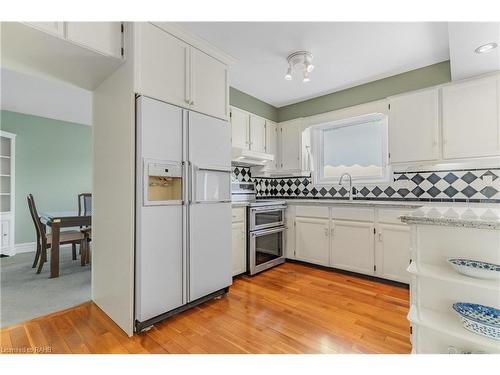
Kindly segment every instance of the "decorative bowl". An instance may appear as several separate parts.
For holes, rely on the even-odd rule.
[[[500,340],[500,310],[495,308],[477,304],[459,302],[453,304],[453,308],[461,317],[464,328],[477,334],[496,340]]]
[[[456,271],[464,275],[476,278],[487,279],[496,279],[500,280],[500,265],[480,261],[458,258],[448,259],[448,261]]]

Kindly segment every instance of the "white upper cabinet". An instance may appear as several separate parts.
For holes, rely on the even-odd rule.
[[[302,119],[297,119],[288,121],[279,124],[280,130],[280,145],[281,157],[280,170],[301,170],[301,154],[302,152],[301,148],[302,138],[301,139],[302,131]]]
[[[448,159],[454,159],[500,155],[500,129],[499,120],[500,94],[500,79],[496,76],[446,86],[442,88],[443,134],[443,158]]]
[[[428,90],[420,91],[391,98],[389,100],[390,107],[389,116],[389,150],[391,163],[400,163],[418,161],[426,161],[437,160],[439,157],[439,90],[436,88]]]
[[[231,106],[231,116],[232,142],[232,146],[241,148],[248,149],[249,145],[249,115],[245,112]]]
[[[269,169],[274,170],[278,168],[279,157],[278,156],[278,127],[276,123],[268,120],[266,122],[266,153],[274,155],[274,159],[271,165],[269,165]]]
[[[71,41],[92,49],[103,54],[119,58],[122,58],[122,33],[121,28],[122,26],[120,22],[66,22],[66,38]]]
[[[254,115],[250,115],[250,150],[263,153],[266,152],[266,120],[263,118]]]
[[[136,54],[137,67],[136,76],[137,91],[142,94],[205,114],[222,119],[228,119],[229,110],[227,70],[226,64],[195,48],[157,26],[150,23],[137,23]]]
[[[325,265],[329,266],[329,242],[330,236],[329,219],[310,218],[296,217],[295,222],[295,258],[301,260],[315,264]]]
[[[54,35],[63,38],[64,36],[64,22],[26,22],[26,24],[31,26],[37,29]]]
[[[155,26],[149,23],[141,23],[137,25],[138,39],[136,51],[137,71],[137,91],[142,94],[176,105],[185,107],[189,105],[188,90],[188,60],[189,46],[185,43]]]
[[[190,64],[191,68],[190,85],[191,89],[190,98],[190,105],[193,110],[219,118],[227,119],[229,112],[227,69],[227,65],[195,48],[191,47]]]

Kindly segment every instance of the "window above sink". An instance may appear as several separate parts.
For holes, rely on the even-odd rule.
[[[353,183],[376,183],[389,181],[390,176],[388,164],[388,123],[387,116],[381,113],[375,113],[316,125],[312,127],[312,156],[314,165],[313,180],[315,185],[331,185],[338,184],[341,175],[347,173],[351,174]]]

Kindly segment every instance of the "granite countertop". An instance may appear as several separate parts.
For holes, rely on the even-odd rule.
[[[408,224],[419,224],[474,228],[500,230],[500,208],[463,206],[425,206],[414,211],[410,214],[401,216],[401,220]]]
[[[371,200],[356,200],[348,201],[350,200],[332,199],[285,199],[287,205],[335,205],[350,206],[373,207],[396,208],[401,208],[416,209],[422,207],[422,203],[421,205],[420,202],[408,201],[393,201],[385,200],[387,201],[377,200],[379,201]]]

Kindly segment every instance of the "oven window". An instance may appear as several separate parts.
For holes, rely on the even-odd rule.
[[[282,222],[283,220],[283,211],[281,210],[275,210],[277,211],[260,212],[256,212],[255,215],[255,225],[256,227],[263,226],[261,225],[266,226],[270,224],[278,224]]]
[[[255,258],[255,262],[256,266],[265,263],[274,259],[279,258],[283,255],[283,249],[282,247],[283,241],[282,237],[284,232],[279,232],[263,235],[257,235],[255,238],[255,247],[256,251]]]

